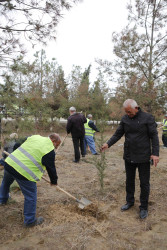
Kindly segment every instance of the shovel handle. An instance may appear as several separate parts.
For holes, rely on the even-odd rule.
[[[57,185],[56,188],[70,197],[76,201],[79,202],[79,200],[75,197],[63,189],[61,188]]]
[[[60,191],[64,193],[76,201],[78,201],[78,199],[63,189],[61,188],[57,185],[56,184],[56,188]],[[50,181],[44,177],[42,175],[42,180],[43,178],[46,182],[50,183]]]
[[[67,133],[66,135],[60,144],[56,151],[56,153],[57,153],[61,146],[67,137],[68,135]]]
[[[9,153],[8,152],[4,150],[3,153],[7,155],[8,156],[11,154]]]

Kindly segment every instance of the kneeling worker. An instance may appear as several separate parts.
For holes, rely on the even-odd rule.
[[[4,205],[7,203],[9,196],[9,192],[10,186],[15,179],[17,181],[24,196],[24,223],[25,227],[30,227],[41,224],[44,220],[43,217],[36,218],[37,187],[36,182],[40,180],[43,174],[45,169],[46,169],[50,178],[51,184],[57,185],[57,179],[58,179],[55,166],[55,153],[54,148],[58,147],[61,141],[59,135],[54,133],[48,137],[44,137],[39,135],[35,135],[28,137],[26,141],[19,147],[8,156],[5,160],[4,175],[0,189],[0,205]]]

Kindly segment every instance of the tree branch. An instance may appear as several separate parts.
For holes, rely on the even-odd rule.
[[[147,26],[147,19],[149,7],[149,3],[148,2],[147,8],[145,20],[145,24],[146,34],[146,36],[150,47],[150,40],[148,35]]]
[[[154,60],[154,63],[160,55],[167,49],[167,45],[157,56]]]
[[[30,31],[34,31],[35,29],[36,28],[25,30],[27,29],[12,29],[8,27],[4,28],[6,27],[0,27],[0,29],[9,31],[13,32],[12,31],[16,32],[14,31],[21,32]]]

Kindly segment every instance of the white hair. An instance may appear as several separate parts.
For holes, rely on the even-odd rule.
[[[9,137],[11,138],[9,139],[18,139],[18,134],[17,133],[13,133],[12,134],[11,133]]]
[[[90,114],[87,115],[88,118],[92,118],[92,115]]]
[[[74,111],[75,113],[76,109],[75,107],[71,107],[70,106],[69,111]]]
[[[136,101],[132,99],[128,99],[123,103],[123,107],[126,108],[129,106],[132,108],[134,108],[138,107],[138,105]]]

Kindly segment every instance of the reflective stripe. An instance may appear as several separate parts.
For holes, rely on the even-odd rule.
[[[10,158],[23,169],[36,181],[39,181],[38,177],[28,168],[19,160],[14,156],[11,154],[8,156]]]
[[[85,135],[92,135],[93,137],[94,133],[93,130],[88,128],[85,128]]]
[[[165,118],[163,121],[163,129],[166,130],[167,130],[167,120]]]
[[[21,147],[19,147],[18,150],[19,150],[27,157],[31,160],[40,171],[40,172],[44,173],[44,170],[41,166],[35,159],[32,155],[29,154],[26,150]]]
[[[93,137],[94,134],[90,132],[86,131],[85,135],[92,135]]]

